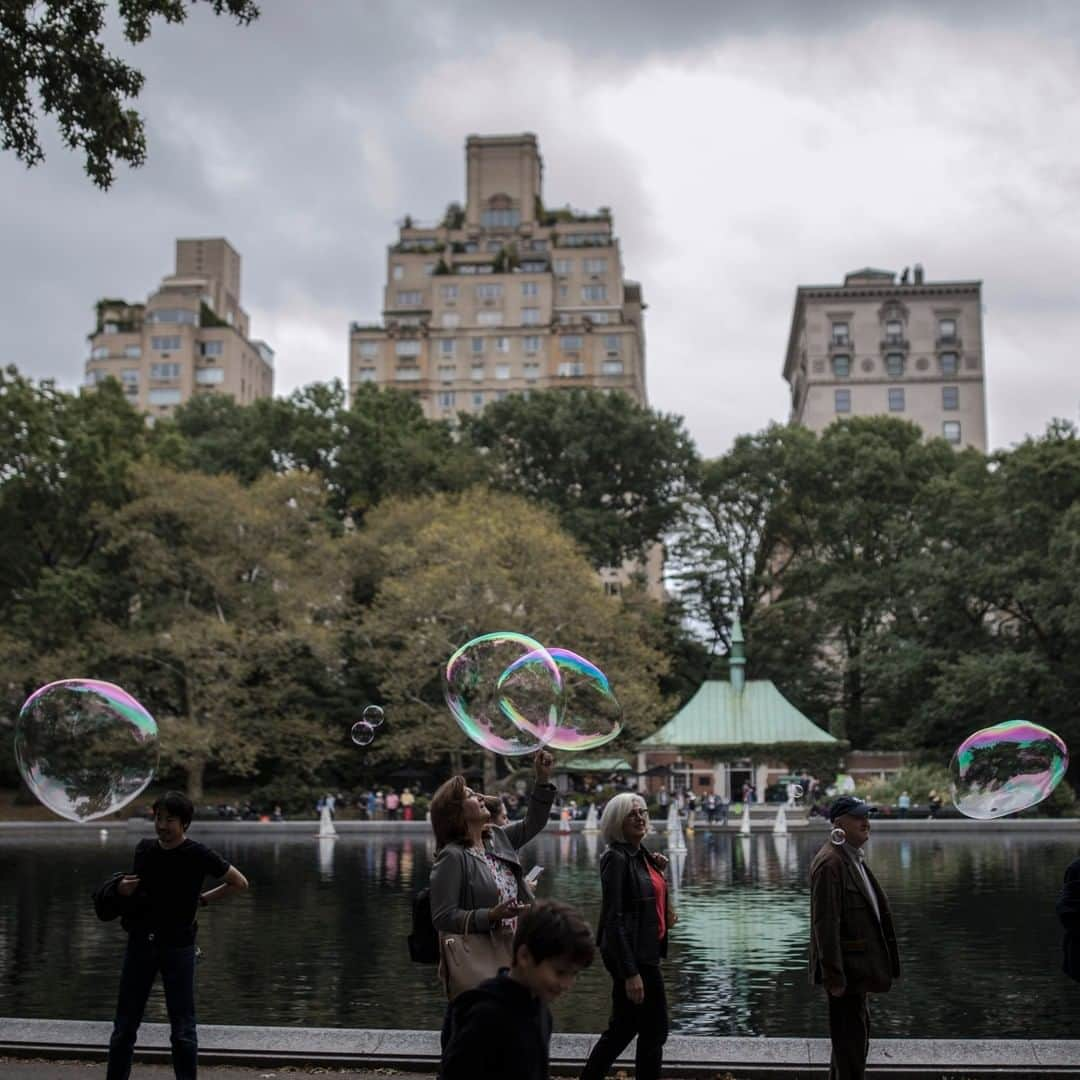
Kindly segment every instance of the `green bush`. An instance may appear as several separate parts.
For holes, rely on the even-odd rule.
[[[867,800],[885,805],[894,805],[901,792],[907,791],[914,805],[927,805],[930,790],[936,790],[943,803],[948,802],[951,796],[951,782],[948,768],[935,764],[920,764],[906,766],[891,778],[883,781],[879,779],[857,784],[857,794]]]

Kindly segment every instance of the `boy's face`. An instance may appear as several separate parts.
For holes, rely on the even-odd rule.
[[[514,966],[514,971],[518,978],[530,991],[534,996],[549,1005],[572,987],[581,967],[566,956],[550,957],[539,963],[535,962],[528,947],[520,946]]]
[[[160,844],[166,848],[176,846],[183,841],[185,833],[185,827],[177,816],[171,816],[165,808],[161,807],[155,813],[155,829]]]

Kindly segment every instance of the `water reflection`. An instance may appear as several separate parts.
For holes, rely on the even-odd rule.
[[[205,957],[198,972],[200,1008],[207,1023],[438,1028],[443,1007],[433,968],[407,961],[412,892],[426,884],[434,852],[430,837],[343,834],[334,842],[297,836],[238,833],[203,837],[250,877],[252,890],[202,912],[199,938]],[[874,1027],[884,1036],[1080,1037],[1074,989],[1060,972],[1060,938],[1052,907],[1064,866],[1074,857],[1074,842],[1033,835],[944,834],[932,837],[874,835],[868,859],[890,896],[899,932],[904,978],[880,1004]],[[699,832],[688,838],[688,852],[672,856],[671,880],[681,919],[672,935],[668,982],[674,1031],[707,1034],[820,1035],[825,1027],[825,1002],[805,982],[808,923],[807,870],[822,834],[733,836]],[[95,920],[87,895],[109,872],[129,868],[134,837],[114,828],[102,839],[96,829],[61,835],[0,836],[0,1015],[109,1019],[124,944],[120,927]],[[600,900],[598,860],[604,844],[597,835],[549,835],[527,844],[522,861],[546,866],[537,892],[575,903],[595,924]],[[598,1031],[607,1019],[609,979],[596,964],[555,1012],[559,1030]],[[972,994],[990,970],[1008,972],[1008,993]],[[166,1019],[160,992],[154,993],[147,1019]],[[649,841],[664,850],[662,832]]]

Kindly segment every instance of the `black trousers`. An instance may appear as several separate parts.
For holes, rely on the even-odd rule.
[[[642,964],[640,972],[644,986],[644,999],[640,1005],[633,1004],[626,995],[624,978],[613,975],[612,998],[612,1012],[607,1029],[593,1048],[579,1080],[603,1080],[616,1059],[625,1050],[636,1034],[635,1080],[660,1080],[663,1048],[668,1035],[668,1016],[665,989],[659,966]]]
[[[864,1080],[870,1035],[870,1015],[866,993],[846,993],[838,997],[828,994],[830,1036],[832,1045],[829,1080]]]

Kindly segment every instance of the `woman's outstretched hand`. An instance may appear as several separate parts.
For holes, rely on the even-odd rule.
[[[534,756],[533,761],[536,780],[536,784],[546,784],[550,782],[551,769],[554,763],[554,759],[552,754],[546,750],[540,749]]]

